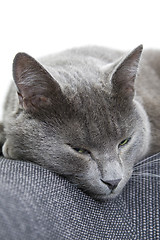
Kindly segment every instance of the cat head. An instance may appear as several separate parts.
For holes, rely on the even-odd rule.
[[[100,64],[94,59],[84,60],[82,56],[78,56],[78,60],[73,58],[65,61],[56,61],[52,66],[41,64],[30,56],[24,53],[18,53],[14,59],[13,68],[13,75],[17,90],[19,101],[19,109],[17,115],[18,116],[13,123],[12,132],[15,128],[14,141],[14,148],[10,153],[12,158],[20,158],[33,161],[51,170],[68,177],[72,182],[97,199],[106,199],[116,197],[122,190],[131,176],[134,163],[140,159],[146,152],[148,148],[149,130],[148,120],[144,109],[136,99],[135,85],[142,49],[141,45],[127,55],[110,64]]]

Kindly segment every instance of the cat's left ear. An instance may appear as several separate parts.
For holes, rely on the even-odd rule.
[[[111,78],[112,88],[112,94],[116,97],[123,99],[125,99],[128,101],[133,99],[135,92],[135,80],[137,75],[139,64],[140,58],[142,53],[143,47],[144,46],[140,45],[131,52],[124,58],[120,61],[114,70]]]

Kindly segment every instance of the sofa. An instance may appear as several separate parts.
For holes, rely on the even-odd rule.
[[[68,239],[73,240],[108,239],[106,240],[115,239],[138,239],[143,240],[156,239],[160,239],[160,153],[144,160],[134,171],[134,175],[130,180],[120,195],[116,199],[103,202],[96,201],[79,189],[78,189],[64,178],[34,163],[7,159],[0,157],[0,240],[64,240]]]

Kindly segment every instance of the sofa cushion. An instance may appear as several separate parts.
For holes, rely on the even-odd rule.
[[[160,179],[158,175],[160,176],[160,153],[147,159],[143,162],[135,167],[134,175],[128,183],[121,194],[116,199],[103,202],[99,202],[93,199],[74,186],[64,178],[33,163],[6,159],[2,157],[0,159],[0,239],[13,240],[38,240],[85,239],[138,239],[159,239],[160,233]]]

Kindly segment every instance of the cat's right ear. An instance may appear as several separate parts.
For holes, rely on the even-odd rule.
[[[13,76],[15,83],[17,87],[17,91],[19,99],[20,104],[23,109],[29,112],[36,112],[52,104],[60,99],[62,94],[61,89],[59,85],[45,68],[38,62],[33,58],[27,54],[25,53],[18,53],[15,57],[14,61],[13,62]]]

